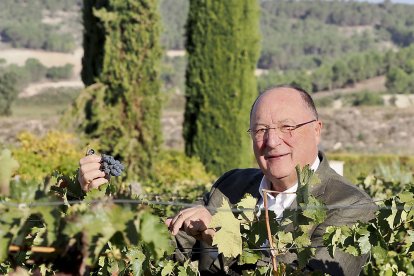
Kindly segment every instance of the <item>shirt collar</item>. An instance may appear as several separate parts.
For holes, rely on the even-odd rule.
[[[263,175],[259,188],[259,192],[261,196],[261,198],[263,198],[263,194],[262,189],[270,189],[271,187],[271,182],[264,176]],[[315,172],[319,166],[320,164],[320,160],[318,156],[319,155],[317,155],[314,162],[313,163],[310,168],[312,170]],[[284,193],[291,193],[296,192],[298,185],[297,181],[293,186],[285,190]],[[275,196],[269,194],[267,195],[271,198],[274,198]]]

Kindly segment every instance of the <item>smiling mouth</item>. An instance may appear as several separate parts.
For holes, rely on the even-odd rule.
[[[276,159],[281,158],[290,154],[288,153],[284,154],[280,154],[274,155],[265,156],[265,158],[266,160],[271,159]]]

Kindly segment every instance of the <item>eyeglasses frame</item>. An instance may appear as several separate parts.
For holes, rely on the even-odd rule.
[[[314,122],[318,121],[318,119],[314,119],[306,122],[291,126],[289,125],[281,125],[285,127],[287,127],[285,126],[292,128],[287,132],[282,131],[280,127],[271,127],[267,126],[265,127],[266,131],[267,134],[270,129],[279,129],[281,133],[288,133],[291,135],[292,135],[291,132],[303,126],[311,123]],[[254,140],[255,140],[252,134],[253,132],[253,130],[249,128],[247,131],[252,138]]]

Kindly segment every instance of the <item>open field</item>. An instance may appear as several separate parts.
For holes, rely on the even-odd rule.
[[[0,59],[4,59],[9,64],[16,64],[20,66],[24,65],[27,59],[32,58],[38,59],[42,64],[48,67],[57,66],[62,66],[68,63],[75,65],[73,71],[75,75],[78,79],[81,71],[81,61],[83,54],[83,49],[79,48],[73,53],[47,52],[48,51],[25,49],[16,49],[12,48],[10,49],[5,49],[0,51]]]

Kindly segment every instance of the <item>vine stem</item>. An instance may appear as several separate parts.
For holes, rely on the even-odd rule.
[[[263,190],[263,197],[265,212],[266,227],[268,239],[270,250],[271,255],[272,259],[273,271],[273,275],[277,276],[278,275],[276,257],[275,250],[273,246],[273,241],[270,229],[269,215],[268,211],[267,196],[267,191]]]

